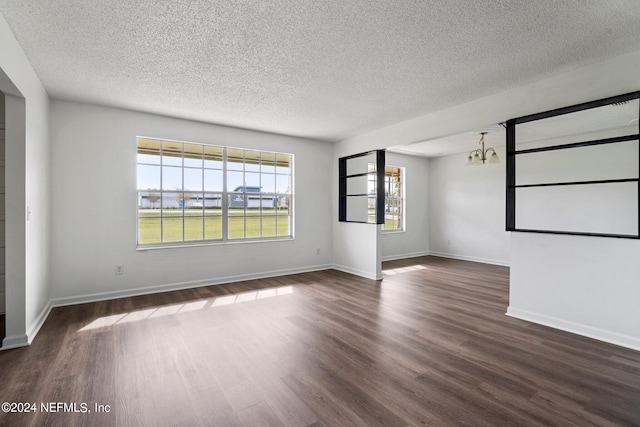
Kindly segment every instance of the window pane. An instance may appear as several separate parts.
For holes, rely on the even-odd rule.
[[[278,216],[277,219],[277,235],[280,236],[288,236],[291,234],[290,231],[290,220],[289,216]]]
[[[260,172],[260,152],[256,151],[249,150],[245,150],[245,171]]]
[[[151,210],[158,209],[158,216],[159,214],[160,202],[161,198],[161,194],[158,192],[143,192],[138,192],[138,205],[140,209],[144,209]]]
[[[382,228],[384,230],[403,230],[403,225],[402,221],[403,215],[403,176],[404,168],[391,166],[385,166],[385,191],[386,195],[385,200],[385,206],[384,210],[385,214],[385,221]]]
[[[245,178],[246,192],[259,193],[260,191],[260,174],[251,172],[245,172]]]
[[[184,201],[185,215],[203,215],[203,193],[184,193]]]
[[[205,211],[214,210],[221,211],[222,201],[222,194],[218,193],[205,193],[203,205],[204,205]]]
[[[227,171],[227,191],[236,191],[243,192],[243,185],[244,173],[235,171]]]
[[[270,198],[267,200],[263,200],[263,204],[261,208],[261,214],[264,215],[273,215],[273,216],[277,214],[276,209],[276,205],[278,201],[277,197],[272,199],[270,196],[263,196],[263,198]]]
[[[260,229],[261,225],[260,218],[260,210],[248,210],[246,218],[246,238],[253,238],[260,237]]]
[[[162,190],[182,190],[182,168],[178,167],[172,167],[164,166],[162,169]]]
[[[291,196],[278,196],[276,200],[277,211],[278,215],[289,215],[290,206],[291,200]]]
[[[278,193],[289,194],[291,193],[290,180],[290,176],[288,175],[276,175],[276,192]]]
[[[277,154],[276,157],[277,167],[276,172],[282,174],[290,174],[291,158],[291,156],[282,154]]]
[[[367,201],[368,211],[368,221],[374,223],[376,223],[377,218],[376,217],[376,201],[377,201],[376,197],[368,197],[368,203]]]
[[[169,216],[171,217],[164,217],[162,221],[162,225],[163,239],[164,242],[174,242],[183,241],[183,221],[182,217]]]
[[[267,153],[263,152],[262,154],[261,152],[261,170],[262,172],[271,173],[275,173],[276,170],[275,165],[276,155],[273,153]]]
[[[384,229],[389,230],[393,230],[398,228],[398,216],[394,214],[385,214],[385,225]]]
[[[202,191],[203,181],[203,169],[188,168],[184,168],[184,190]]]
[[[388,194],[391,197],[399,197],[400,195],[400,191],[399,182],[395,180],[391,180],[389,187]]]
[[[262,237],[271,237],[276,236],[276,216],[268,215],[262,217]],[[284,222],[283,225],[284,227]]]
[[[182,206],[183,194],[180,192],[164,192],[162,195],[162,206],[163,210],[169,212],[164,214],[169,214],[177,212],[182,216]]]
[[[149,216],[152,214],[141,212],[138,221],[138,242],[141,244],[153,243],[157,243],[161,242],[161,219],[158,217]]]
[[[231,211],[235,211],[239,210],[243,212],[242,214],[244,215],[245,199],[245,194],[230,194],[228,197],[229,215],[231,215],[234,213]]]
[[[249,209],[258,209],[261,207],[272,207],[274,204],[275,198],[274,196],[262,195],[258,193],[247,193],[245,197],[246,197],[246,207]]]
[[[182,143],[176,142],[162,141],[162,164],[167,165],[182,166]]]
[[[203,216],[185,216],[184,223],[184,240],[203,240]]]
[[[397,199],[389,198],[386,201],[385,208],[385,212],[394,213],[398,213],[399,211],[399,202]]]
[[[208,211],[204,219],[205,226],[204,231],[205,235],[205,239],[222,239],[222,217],[219,211],[218,211],[217,215]]]
[[[184,144],[184,167],[195,167],[202,168],[202,158],[203,146],[198,144]]]
[[[227,151],[227,170],[243,170],[244,162],[244,155],[243,150],[230,148]]]
[[[240,194],[233,194],[228,196],[229,197],[228,206],[228,216],[245,216],[245,208],[244,195]]]
[[[161,170],[159,166],[139,165],[137,167],[137,188],[140,190],[160,190],[160,172]]]
[[[228,220],[228,238],[233,239],[244,238],[244,220],[245,220],[244,216],[230,216]]]
[[[262,192],[269,193],[275,193],[275,175],[273,174],[265,173],[261,173],[260,176],[260,184],[262,188]]]
[[[375,174],[371,174],[366,176],[367,182],[367,194],[376,194],[377,192],[377,178]]]
[[[223,156],[223,148],[214,146],[204,146],[204,167],[207,168],[222,169],[223,163],[222,164]]]
[[[212,170],[204,169],[204,191],[223,191],[223,172],[220,170]]]
[[[143,163],[160,164],[160,141],[153,139],[141,138],[137,138],[137,163]]]

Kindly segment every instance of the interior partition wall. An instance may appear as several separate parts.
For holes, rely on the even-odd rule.
[[[640,239],[640,151],[639,147],[640,91],[626,94],[513,119],[506,121],[507,152],[506,183],[506,231],[595,236]]]

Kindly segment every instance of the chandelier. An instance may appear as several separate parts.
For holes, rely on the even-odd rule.
[[[480,148],[473,150],[469,153],[467,161],[467,165],[480,165],[486,162],[493,164],[494,163],[499,163],[500,160],[494,148],[491,147],[485,148],[484,136],[489,132],[480,132],[481,136],[479,142]],[[487,156],[491,153],[489,157]]]

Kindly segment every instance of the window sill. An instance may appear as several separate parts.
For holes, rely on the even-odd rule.
[[[207,241],[185,242],[168,243],[158,244],[149,244],[139,245],[136,247],[136,251],[141,251],[165,249],[196,247],[209,246],[220,246],[255,243],[267,243],[293,241],[294,237],[287,236],[285,237],[262,239],[250,239],[219,241]]]
[[[381,230],[381,233],[384,234],[399,234],[404,233],[407,231],[403,230]]]

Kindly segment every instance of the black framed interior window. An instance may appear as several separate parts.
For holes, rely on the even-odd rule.
[[[506,231],[512,231],[640,239],[640,133],[639,129],[640,109],[640,91],[509,120],[506,123],[507,157],[506,168]]]
[[[385,178],[385,150],[376,150],[345,157],[339,159],[339,221],[346,222],[384,224],[385,218],[385,190],[384,186]]]

